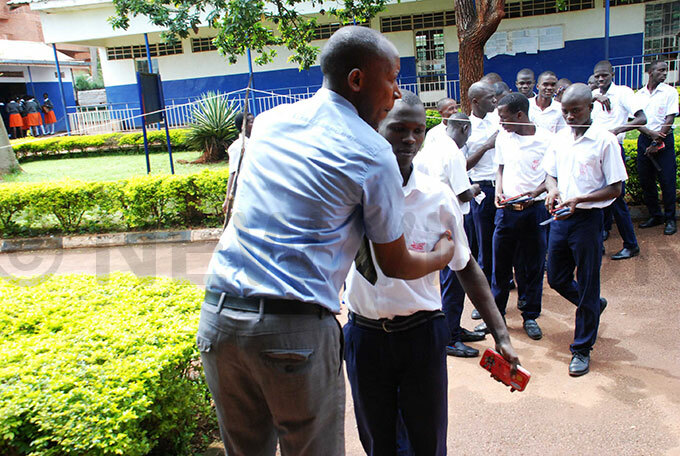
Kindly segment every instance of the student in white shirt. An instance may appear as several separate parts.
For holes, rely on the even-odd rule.
[[[676,165],[674,143],[674,136],[672,126],[675,118],[678,114],[678,93],[674,88],[664,83],[668,72],[668,65],[662,61],[655,61],[648,66],[649,80],[648,84],[637,92],[638,101],[644,106],[644,111],[647,118],[647,126],[639,128],[640,133],[637,146],[637,164],[640,185],[643,191],[644,200],[649,212],[649,219],[640,224],[640,228],[648,228],[665,223],[664,235],[673,235],[677,230],[675,217],[676,195]],[[658,202],[657,187],[657,178],[660,183],[664,208],[662,212]],[[657,171],[652,161],[656,161],[662,171]]]
[[[234,177],[238,169],[241,157],[241,153],[242,147],[247,147],[249,137],[250,137],[254,120],[254,115],[250,112],[245,119],[245,128],[243,128],[244,117],[245,117],[243,112],[239,112],[234,119],[234,125],[239,132],[238,138],[228,147],[227,152],[229,163],[229,176],[226,196],[223,205],[223,210],[226,211],[229,195],[234,181]]]
[[[589,372],[590,352],[596,340],[600,316],[606,305],[606,301],[600,297],[600,274],[602,243],[603,208],[611,204],[621,191],[622,182],[626,180],[627,176],[616,137],[609,132],[592,125],[592,90],[585,84],[577,83],[567,88],[562,99],[562,107],[569,129],[565,129],[557,134],[552,147],[544,156],[547,195],[545,205],[548,210],[569,208],[569,213],[560,217],[551,225],[548,247],[548,284],[565,298],[577,306],[575,323],[574,340],[570,347],[572,358],[569,368],[570,376],[580,376]],[[577,274],[574,281],[574,269]]]
[[[518,72],[516,76],[516,80],[515,84],[518,92],[523,94],[528,98],[532,98],[536,95],[534,94],[533,89],[536,83],[534,71],[528,68],[523,68]]]
[[[411,446],[416,454],[437,455],[446,454],[447,392],[446,345],[449,339],[449,332],[442,311],[434,273],[416,280],[400,280],[388,278],[376,267],[377,277],[373,285],[359,270],[356,262],[349,272],[344,300],[350,310],[349,321],[344,328],[347,372],[351,387],[360,439],[367,455],[396,455],[398,420],[400,414],[406,428],[407,442],[399,441],[400,448]],[[378,130],[391,144],[403,178],[404,208],[404,231],[407,244],[412,251],[429,252],[441,236],[442,230],[450,230],[455,244],[455,253],[448,266],[456,271],[471,300],[492,328],[497,348],[515,366],[520,362],[511,345],[505,324],[498,312],[483,274],[470,254],[466,241],[460,209],[451,190],[436,179],[414,170],[412,162],[423,140],[425,131],[425,111],[421,101],[412,92],[402,91],[402,95]],[[375,254],[371,245],[371,258],[375,263]]]
[[[593,93],[594,104],[592,113],[593,125],[606,129],[617,136],[624,164],[626,159],[623,144],[625,137],[625,132],[646,124],[646,117],[640,104],[632,89],[625,86],[617,85],[612,82],[613,74],[613,68],[610,62],[605,60],[597,63],[594,68],[594,76],[599,86]],[[638,255],[640,250],[635,234],[628,207],[624,199],[625,191],[625,183],[624,181],[621,194],[612,205],[605,209],[604,215],[605,221],[604,234],[605,241],[612,227],[612,216],[616,222],[620,234],[623,241],[623,249],[612,256],[613,260],[627,259]]]
[[[545,190],[545,171],[543,167],[543,157],[555,138],[552,133],[536,126],[529,120],[529,100],[521,93],[512,93],[501,100],[498,106],[502,129],[496,140],[496,160],[498,164],[495,192],[496,216],[493,240],[493,268],[492,291],[500,312],[505,315],[514,262],[517,270],[523,271],[525,303],[522,309],[523,327],[528,336],[536,341],[542,338],[542,332],[536,320],[540,316],[544,267],[547,244],[546,228],[539,224],[549,217],[542,201]],[[529,196],[535,199],[523,203],[503,205],[501,200],[521,195]]]
[[[554,133],[566,127],[566,124],[562,115],[561,105],[558,101],[554,100],[555,93],[558,80],[555,74],[551,71],[545,71],[539,75],[537,85],[538,95],[529,99],[529,119],[537,126]]]
[[[494,146],[499,127],[498,122],[491,115],[496,106],[495,91],[493,87],[483,82],[478,82],[471,85],[468,94],[471,104],[472,112],[470,119],[472,131],[467,143],[466,153],[468,174],[472,183],[480,185],[481,191],[487,196],[480,202],[473,200],[471,206],[478,248],[478,261],[490,284],[492,272],[492,240],[494,228],[495,207],[493,199],[496,171],[494,160],[495,151]]]
[[[415,169],[436,178],[450,188],[456,196],[464,217],[467,238],[476,239],[469,213],[470,200],[480,192],[479,185],[471,185],[466,170],[466,160],[462,151],[469,137],[471,129],[468,116],[463,113],[455,113],[448,121],[444,135],[437,138],[428,145],[424,145],[413,162]],[[451,336],[447,348],[447,353],[452,356],[463,357],[477,357],[480,351],[467,345],[463,342],[479,341],[485,339],[485,333],[478,331],[470,331],[460,326],[465,298],[465,293],[454,272],[448,267],[440,271],[440,286],[443,311],[446,317]]]
[[[427,133],[423,144],[423,148],[426,147],[437,139],[445,136],[445,132],[447,123],[447,119],[458,111],[458,105],[454,99],[446,97],[441,99],[437,102],[437,109],[442,119],[441,123],[430,129]]]

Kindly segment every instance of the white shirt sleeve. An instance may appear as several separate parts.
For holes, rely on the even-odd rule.
[[[668,91],[669,95],[666,101],[666,116],[672,114],[678,115],[679,111],[679,105],[678,107],[679,100],[679,96],[677,90],[673,89]]]
[[[451,187],[456,196],[468,190],[471,186],[471,185],[466,168],[466,160],[461,150],[456,150],[452,151],[449,166],[449,170]]]
[[[626,170],[625,165],[621,156],[620,146],[616,137],[612,135],[608,135],[608,137],[604,140],[602,154],[602,169],[607,186],[617,182],[625,181],[628,177]]]
[[[549,147],[546,152],[543,158],[543,167],[547,174],[557,179],[556,149],[553,147]]]
[[[454,255],[448,265],[451,270],[455,271],[459,271],[465,268],[469,262],[471,254],[467,238],[464,227],[463,215],[457,202],[453,199],[450,191],[447,191],[443,196],[440,215],[443,226],[450,230],[453,236],[455,247]]]
[[[626,86],[622,86],[620,100],[627,113],[628,117],[634,117],[635,113],[639,111],[644,109],[644,105],[641,102],[640,98],[636,96],[632,89]]]

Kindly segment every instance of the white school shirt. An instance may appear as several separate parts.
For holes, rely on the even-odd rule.
[[[466,158],[475,151],[490,137],[499,129],[499,124],[496,117],[491,114],[487,114],[482,120],[473,114],[469,116],[471,124],[471,134],[467,142]],[[495,180],[495,176],[497,169],[494,163],[494,159],[495,149],[489,149],[482,157],[479,161],[472,169],[468,170],[468,175],[471,181]]]
[[[637,92],[638,103],[644,107],[644,111],[647,118],[647,122],[646,126],[649,130],[656,131],[660,130],[665,121],[666,116],[672,114],[678,115],[678,93],[674,88],[665,83],[661,83],[650,93],[646,85]]]
[[[503,192],[506,197],[513,197],[529,191],[533,191],[545,180],[546,174],[543,164],[544,158],[554,139],[554,134],[538,126],[534,135],[524,136],[502,130],[500,131],[496,141],[496,159],[497,165],[504,165],[502,180]],[[544,193],[537,198],[540,199],[546,198]]]
[[[547,130],[552,133],[555,133],[567,127],[567,125],[564,119],[561,106],[561,103],[553,99],[548,107],[544,111],[537,105],[536,101],[538,97],[536,96],[529,99],[529,119],[537,126]]]
[[[450,188],[414,168],[406,185],[402,187],[404,196],[404,235],[407,247],[412,251],[425,252],[432,251],[444,231],[451,230],[455,244],[455,253],[448,266],[455,271],[460,271],[466,266],[471,258],[463,223],[463,215]],[[411,280],[394,279],[385,276],[377,265],[374,251],[371,244],[371,255],[376,266],[377,278],[375,285],[371,285],[358,271],[353,263],[348,276],[343,299],[350,311],[370,319],[393,318],[397,316],[407,316],[419,311],[434,311],[442,308],[441,297],[438,289],[439,273],[433,272],[422,278]]]
[[[426,135],[423,143],[422,148],[424,148],[431,144],[443,136],[449,137],[446,133],[446,125],[442,122],[429,130]]]
[[[615,136],[607,130],[591,125],[581,137],[575,140],[571,128],[565,129],[557,133],[551,147],[544,157],[544,169],[550,175],[556,178],[561,200],[565,201],[571,198],[586,195],[617,182],[625,181],[628,176],[621,156],[620,147]],[[608,207],[615,199],[605,201],[581,203],[575,207],[584,209]]]
[[[413,162],[414,167],[421,172],[436,178],[450,188],[456,196],[471,188],[471,184],[466,169],[466,160],[463,153],[454,140],[445,133],[443,136],[438,135],[431,141],[429,145],[424,146],[416,156]],[[463,214],[469,213],[469,202],[462,203],[458,202]]]
[[[632,89],[626,86],[618,85],[611,83],[610,87],[604,95],[610,100],[611,109],[608,113],[599,101],[594,101],[591,117],[594,125],[609,130],[616,128],[625,124],[629,117],[634,117],[635,113],[644,108],[640,103],[640,99],[636,97]],[[617,135],[618,143],[623,143],[625,136],[625,132]],[[593,90],[593,96],[600,95],[600,88]]]
[[[231,174],[236,172],[238,168],[241,155],[241,149],[242,143],[244,139],[242,132],[238,137],[229,147],[227,151],[229,160],[229,173]],[[249,138],[245,136],[245,146],[247,147],[248,142]]]

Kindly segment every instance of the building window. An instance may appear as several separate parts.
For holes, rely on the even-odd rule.
[[[209,37],[205,38],[192,38],[191,40],[192,52],[195,53],[199,52],[216,51],[217,48],[213,42],[214,37]]]
[[[644,3],[650,1],[655,1],[653,0],[610,0],[610,6],[614,7],[615,6],[624,6],[628,5]]]
[[[645,18],[644,55],[650,55],[644,59],[648,62],[660,58],[666,60],[675,59],[680,46],[680,0],[671,2],[650,4],[645,6],[646,13]],[[662,54],[665,53],[676,53],[656,56],[648,54]],[[677,69],[675,68],[669,68],[669,72]]]
[[[137,72],[145,73],[149,73],[148,63],[148,59],[143,59],[139,60],[135,60],[135,67]],[[151,59],[152,67],[152,73],[158,73],[158,59]]]
[[[114,60],[146,58],[146,49],[145,45],[133,45],[129,46],[109,47],[106,48],[108,60]],[[169,43],[150,44],[149,47],[151,57],[165,56],[170,55],[182,54],[183,50],[181,42]]]
[[[506,2],[505,7],[505,18],[512,18],[551,14],[560,12],[575,11],[594,8],[594,0],[566,0],[565,10],[558,10],[556,0],[525,0],[517,2]]]
[[[436,27],[451,26],[455,25],[455,10],[449,10],[447,11],[401,16],[381,17],[381,22],[380,24],[382,33],[424,29]]]
[[[344,25],[336,22],[334,23],[322,24],[315,27],[313,40],[320,40],[327,39],[340,28],[344,26]],[[357,23],[358,26],[370,27],[369,22],[364,22],[362,23]]]
[[[0,77],[7,78],[24,78],[24,74],[23,71],[0,71]]]

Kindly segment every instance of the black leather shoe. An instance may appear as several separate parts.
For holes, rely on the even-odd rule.
[[[625,248],[624,248],[615,254],[610,258],[613,260],[617,260],[628,259],[636,256],[639,255],[640,250],[637,246],[631,249]]]
[[[520,299],[518,299],[517,304],[517,309],[521,311],[523,311],[525,308],[527,304],[526,300]]]
[[[600,315],[603,313],[606,308],[608,303],[606,299],[602,297],[600,299]]]
[[[471,318],[474,320],[480,320],[481,318],[481,316],[477,309],[473,309],[471,314]]]
[[[640,229],[641,228],[648,228],[660,225],[663,223],[663,219],[660,217],[650,217],[650,218],[646,220],[646,221],[639,224]]]
[[[605,241],[609,238],[610,232],[607,230],[603,230],[603,241]]]
[[[461,328],[461,333],[460,338],[462,342],[472,342],[484,340],[486,336],[485,332],[470,331],[464,328]]]
[[[446,350],[447,354],[452,356],[459,357],[475,357],[479,355],[479,351],[473,348],[466,345],[462,342],[459,341],[449,345],[447,345]]]
[[[524,320],[523,326],[525,331],[530,338],[534,340],[540,340],[543,335],[541,330],[539,326],[535,320],[531,319]]]
[[[482,322],[474,328],[474,331],[477,332],[482,332],[485,334],[489,334],[490,332],[489,328],[487,327],[486,323]]]
[[[674,220],[669,220],[665,223],[664,234],[665,235],[672,235],[676,233],[677,231],[676,221]]]
[[[586,355],[576,352],[573,356],[569,366],[569,375],[573,377],[583,376],[589,372],[589,367],[590,355]]]

